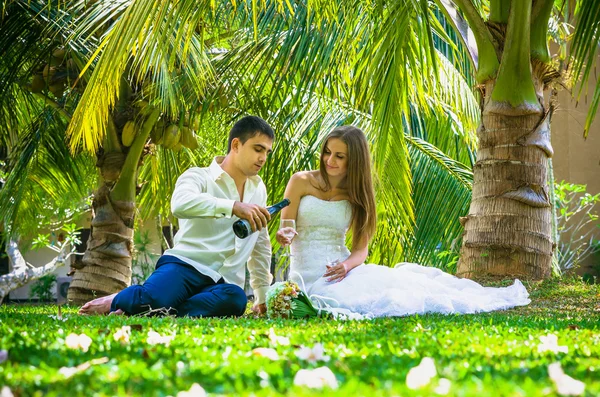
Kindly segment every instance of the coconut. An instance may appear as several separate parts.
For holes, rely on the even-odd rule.
[[[124,146],[128,147],[132,144],[134,139],[137,134],[137,127],[134,121],[127,121],[122,131],[122,142]]]
[[[65,90],[65,86],[64,84],[59,82],[48,86],[49,91],[53,93],[57,98],[62,98],[63,95]]]
[[[44,88],[46,84],[43,78],[40,74],[35,74],[32,76],[31,87],[31,92],[36,93],[37,93],[41,92]]]
[[[44,80],[48,82],[51,81],[57,69],[56,66],[52,66],[48,64],[43,68],[42,75],[44,79]]]
[[[180,131],[179,127],[175,124],[170,124],[165,130],[163,137],[163,146],[167,148],[172,149],[180,140]]]
[[[64,48],[57,48],[57,49],[53,51],[52,56],[58,60],[61,61],[64,59],[66,52]]]

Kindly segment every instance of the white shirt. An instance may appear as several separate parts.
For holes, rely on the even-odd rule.
[[[253,289],[258,304],[265,303],[266,293],[271,283],[272,277],[270,273],[271,253],[271,246],[267,228],[263,228],[260,232],[256,232],[244,239],[240,239],[233,233],[232,224],[240,218],[231,215],[235,201],[266,206],[267,192],[264,184],[259,176],[249,177],[244,186],[243,200],[241,200],[233,178],[219,166],[225,157],[216,157],[209,167],[203,168],[196,167],[188,169],[178,178],[171,201],[172,214],[179,219],[179,229],[174,238],[174,247],[165,251],[163,255],[172,255],[191,265],[200,272],[210,277],[216,282],[223,276],[225,282],[235,284],[244,289],[246,262],[250,275],[250,284]]]

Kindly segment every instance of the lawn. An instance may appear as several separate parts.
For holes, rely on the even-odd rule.
[[[176,395],[182,391],[205,391],[209,394],[258,395],[377,395],[428,396],[442,394],[457,396],[525,396],[558,395],[558,387],[569,387],[569,382],[556,384],[549,377],[549,365],[558,361],[566,374],[584,383],[586,396],[600,396],[600,286],[589,286],[573,278],[526,285],[531,292],[533,302],[530,306],[513,310],[485,314],[457,316],[432,315],[364,321],[336,321],[320,319],[285,321],[254,318],[250,315],[239,319],[191,319],[103,316],[82,317],[76,315],[76,308],[62,308],[62,319],[57,318],[57,306],[0,305],[0,374],[0,388],[17,396],[42,395]],[[410,389],[407,384],[407,374],[427,356],[433,360],[437,374],[422,388]],[[334,376],[327,381],[335,388],[316,389],[306,385],[294,385],[308,372],[297,372],[327,366]],[[428,378],[423,372],[414,369],[409,377],[409,384]],[[542,338],[548,335],[557,335],[558,343]],[[307,382],[319,382],[308,373]],[[324,348],[323,354],[317,349],[320,343]],[[71,333],[90,337],[75,338]],[[129,325],[130,334],[121,327]]]

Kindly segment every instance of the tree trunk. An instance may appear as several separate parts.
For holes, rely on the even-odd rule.
[[[10,240],[7,244],[7,253],[13,266],[13,271],[5,275],[0,276],[0,304],[10,292],[46,275],[51,273],[56,269],[64,265],[71,254],[65,256],[62,250],[57,257],[50,262],[43,266],[35,267],[26,262],[18,248],[18,244],[14,240]]]
[[[138,167],[146,146],[146,142],[153,127],[160,115],[160,109],[151,108],[148,116],[144,120],[141,131],[139,131],[128,149],[121,147],[114,123],[109,123],[109,132],[107,136],[106,153],[100,153],[98,164],[105,184],[95,193],[93,204],[93,218],[87,248],[82,261],[83,267],[75,272],[68,293],[68,301],[75,304],[81,304],[97,297],[109,295],[120,291],[130,285],[132,273],[132,257],[135,211],[136,184]],[[126,119],[116,124],[122,129]]]
[[[109,295],[119,291],[130,285],[132,272],[131,268],[132,254],[133,223],[135,212],[135,202],[111,201],[109,186],[103,185],[95,194],[93,204],[93,216],[92,225],[86,251],[82,261],[84,267],[76,270],[68,292],[68,302],[76,304],[81,304],[97,297]]]
[[[542,99],[543,79],[534,77],[534,88],[542,106],[535,108],[530,106],[512,107],[505,102],[496,102],[491,97],[493,82],[486,84],[482,123],[478,131],[479,144],[474,172],[472,201],[468,216],[461,220],[465,229],[457,275],[470,278],[509,278],[542,279],[550,276],[553,248],[551,211],[547,178],[548,158],[552,156],[550,137],[550,118]]]

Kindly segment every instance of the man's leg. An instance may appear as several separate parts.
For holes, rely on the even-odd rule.
[[[180,306],[176,308],[178,316],[203,317],[216,317],[241,316],[245,311],[247,304],[247,298],[243,289],[236,285],[224,283],[222,278],[219,283],[214,285],[205,287],[201,292],[189,298]]]
[[[165,260],[151,275],[143,285],[135,285],[127,288],[116,295],[112,302],[110,311],[114,312],[120,309],[127,314],[133,315],[150,310],[163,308],[168,309],[176,308],[203,288],[215,284],[211,278],[200,273],[192,267],[178,263],[172,263]]]

